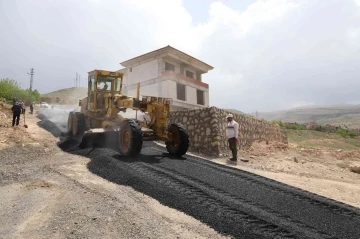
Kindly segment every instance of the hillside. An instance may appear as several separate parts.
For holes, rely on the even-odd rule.
[[[254,117],[253,116],[245,113],[241,111],[234,109],[225,109],[223,110],[228,111],[234,114],[243,115],[250,117]]]
[[[47,98],[52,100],[46,100],[52,102],[56,102],[56,98],[64,99],[67,101],[77,101],[87,96],[87,88],[74,87],[70,88],[62,89],[44,94],[41,95],[41,98]]]
[[[80,95],[85,97],[87,94],[87,88],[74,87],[62,89],[59,90],[47,93],[41,95],[41,97],[67,97],[75,95]]]
[[[320,124],[345,125],[351,128],[360,128],[360,105],[336,105],[332,106],[316,106],[300,107],[288,110],[283,111],[269,112],[259,112],[258,117],[269,121],[276,120],[280,120],[286,122],[293,122],[304,123],[314,121]]]

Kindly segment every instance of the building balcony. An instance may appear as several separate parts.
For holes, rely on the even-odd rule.
[[[175,78],[178,78],[187,82],[203,87],[207,89],[209,88],[209,85],[201,81],[191,78],[188,77],[174,72],[175,71],[171,71],[167,70],[168,71],[163,71],[161,74],[161,76],[171,76]]]

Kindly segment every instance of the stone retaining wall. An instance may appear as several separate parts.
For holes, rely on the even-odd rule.
[[[183,111],[172,112],[170,118],[170,123],[180,123],[184,125],[188,132],[190,137],[190,151],[201,153],[211,156],[217,157],[222,150],[228,150],[226,135],[226,126],[227,124],[226,117],[229,112],[212,106],[211,108]],[[242,115],[234,114],[234,120],[239,123],[239,132],[238,149],[245,150],[249,148],[255,141],[281,142],[287,144],[287,136],[286,131],[278,126],[270,124],[270,123]]]

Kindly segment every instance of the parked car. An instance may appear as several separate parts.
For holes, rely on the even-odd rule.
[[[49,104],[45,102],[41,102],[40,107],[41,108],[50,108],[50,105]]]

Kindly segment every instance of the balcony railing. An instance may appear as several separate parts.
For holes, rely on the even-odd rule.
[[[190,82],[188,83],[192,83],[205,88],[209,88],[209,85],[205,83],[195,79],[187,77],[187,76],[176,73],[172,71],[167,70],[169,71],[164,71],[162,72],[162,76],[173,76],[185,81]]]

